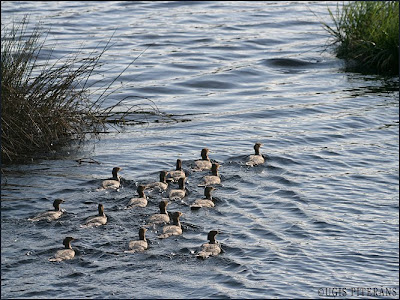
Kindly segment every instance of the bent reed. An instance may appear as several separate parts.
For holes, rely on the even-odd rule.
[[[337,56],[346,60],[348,69],[363,73],[375,73],[383,75],[394,75],[399,74],[399,1],[353,1],[355,2],[343,3],[341,9],[337,4],[336,15],[328,8],[329,13],[334,24],[332,27],[323,22],[322,23],[325,29],[332,35],[333,39],[332,45],[336,45],[335,51]]]
[[[51,151],[68,144],[72,141],[84,141],[88,135],[96,135],[105,131],[108,124],[124,123],[124,117],[131,113],[144,113],[138,105],[133,105],[121,112],[115,112],[114,109],[120,105],[122,100],[111,106],[105,106],[104,102],[116,89],[111,90],[111,86],[115,81],[125,70],[107,86],[103,87],[96,101],[91,100],[96,92],[99,93],[100,87],[93,91],[94,87],[99,81],[89,80],[101,64],[99,60],[110,47],[108,41],[105,47],[93,52],[87,57],[83,57],[81,49],[76,53],[54,61],[51,50],[49,54],[44,54],[43,48],[46,38],[42,39],[42,34],[38,24],[28,32],[27,25],[27,16],[20,23],[2,26],[1,49],[1,96],[2,100],[1,115],[1,141],[2,161],[8,163],[25,161],[40,154],[47,154]],[[155,107],[150,104],[153,113]]]

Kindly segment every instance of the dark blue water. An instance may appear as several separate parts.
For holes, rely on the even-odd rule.
[[[35,2],[2,2],[2,24],[30,15],[31,25],[40,20],[45,30],[50,30],[46,48],[54,47],[54,59],[80,49],[85,53],[103,46],[114,33],[114,44],[104,57],[103,77],[106,82],[116,77],[134,58],[139,57],[112,86],[119,89],[107,100],[109,105],[129,96],[123,103],[127,106],[137,104],[145,111],[155,106],[164,114],[173,114],[176,122],[160,114],[158,124],[149,118],[145,124],[125,127],[90,141],[78,150],[67,150],[55,159],[35,161],[25,165],[3,166],[1,193],[1,298],[312,298],[340,296],[334,288],[344,288],[349,298],[397,298],[399,291],[399,175],[399,148],[398,79],[347,73],[342,70],[343,62],[324,49],[329,37],[320,24],[320,20],[329,21],[326,2],[139,2]],[[157,180],[160,169],[173,169],[177,158],[183,159],[183,168],[189,173],[187,187],[191,194],[181,202],[171,202],[168,211],[182,210],[183,235],[159,241],[156,230],[148,230],[149,249],[143,253],[124,253],[130,240],[137,238],[139,228],[150,214],[157,212],[161,195],[151,192],[147,208],[132,210],[122,209],[135,194],[138,184]],[[219,161],[222,184],[215,192],[216,208],[191,211],[188,206],[203,194],[203,188],[197,186],[205,173],[191,173],[189,165],[200,156],[202,147],[210,148],[210,158]],[[223,231],[217,237],[224,251],[220,256],[201,261],[194,257],[211,228]],[[54,198],[64,198],[65,215],[57,221],[32,223],[26,219],[51,208]],[[63,238],[70,235],[79,239],[71,243],[77,254],[73,260],[57,263],[47,261],[62,245]],[[113,166],[122,166],[122,187],[119,192],[95,191],[102,179],[110,177]],[[108,225],[92,229],[79,228],[85,218],[96,213],[98,203],[104,203]],[[266,157],[265,165],[249,168],[244,164],[256,141],[264,143],[261,151]],[[361,288],[380,289],[374,294],[361,293]],[[85,158],[81,165],[75,160]]]

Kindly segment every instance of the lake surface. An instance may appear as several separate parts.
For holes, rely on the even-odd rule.
[[[55,2],[2,2],[2,25],[29,14],[32,25],[39,21],[49,33],[44,51],[54,48],[53,59],[78,51],[86,53],[104,46],[111,37],[112,46],[103,57],[103,73],[96,76],[110,82],[136,59],[112,86],[119,89],[106,100],[109,106],[122,99],[127,107],[136,104],[146,111],[157,105],[160,122],[153,122],[154,115],[145,124],[113,129],[99,139],[92,139],[77,151],[67,150],[52,160],[37,160],[29,164],[3,166],[1,185],[1,298],[316,298],[342,296],[357,298],[397,298],[399,294],[399,78],[382,78],[343,71],[343,62],[324,49],[329,37],[320,24],[320,20],[329,21],[327,7],[335,7],[336,3],[314,2],[213,2],[81,1]],[[183,235],[161,240],[157,238],[160,229],[148,229],[149,249],[143,253],[124,253],[130,240],[138,239],[138,231],[148,216],[158,211],[158,203],[165,196],[148,190],[149,202],[146,208],[127,210],[122,209],[136,193],[137,184],[158,181],[160,170],[173,170],[179,157],[188,176],[187,187],[190,193],[183,201],[171,201],[167,211],[182,211]],[[216,207],[191,212],[189,206],[195,199],[203,197],[203,188],[197,185],[207,172],[191,172],[191,166],[205,146],[210,149],[210,158],[220,163],[222,183],[214,193]],[[194,256],[213,228],[222,231],[217,237],[224,253],[203,261]],[[57,221],[31,223],[28,218],[51,208],[56,197],[67,200],[60,206],[67,212]],[[65,236],[78,238],[72,244],[77,256],[72,260],[56,263],[47,261],[62,245]],[[96,191],[102,179],[110,177],[113,166],[121,166],[122,188],[118,191]],[[107,225],[95,228],[80,228],[86,217],[96,214],[98,203],[103,203],[108,220]],[[265,164],[251,168],[244,164],[256,141],[262,143],[261,152],[266,158]]]

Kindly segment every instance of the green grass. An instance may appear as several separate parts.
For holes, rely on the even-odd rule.
[[[399,2],[395,1],[357,1],[346,4],[343,3],[341,7],[337,6],[335,14],[328,8],[334,26],[330,26],[323,22],[324,28],[330,33],[333,38],[332,44],[335,45],[335,50],[337,57],[345,59],[347,61],[350,68],[363,73],[375,73],[385,75],[394,75],[399,74]]]
[[[20,23],[2,26],[1,51],[1,142],[2,162],[7,163],[25,161],[42,154],[49,153],[74,141],[83,141],[89,136],[97,135],[106,131],[107,127],[113,124],[122,124],[128,115],[132,124],[132,113],[145,113],[139,105],[123,106],[124,111],[115,111],[120,106],[123,100],[112,106],[105,106],[104,102],[117,89],[111,86],[126,69],[107,85],[98,88],[94,88],[91,78],[101,65],[100,59],[109,48],[109,43],[103,48],[97,50],[85,57],[80,50],[55,61],[51,52],[45,56],[43,49],[46,39],[38,25],[28,32],[27,22],[25,17]],[[156,109],[152,102],[149,114],[155,114]],[[100,81],[95,81],[96,86],[102,85]]]

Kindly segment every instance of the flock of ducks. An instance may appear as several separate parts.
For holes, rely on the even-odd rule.
[[[129,253],[142,252],[148,249],[148,243],[146,239],[147,226],[163,226],[161,232],[158,238],[162,239],[183,234],[179,218],[182,216],[182,212],[178,211],[171,213],[167,212],[168,201],[164,199],[159,202],[159,213],[151,215],[147,220],[147,225],[139,228],[139,239],[130,241],[128,245],[129,250],[125,251]],[[182,169],[182,161],[177,158],[176,170],[168,171],[160,171],[160,181],[137,186],[137,196],[130,199],[125,209],[142,208],[147,206],[147,198],[145,192],[146,189],[155,189],[161,192],[165,192],[171,183],[178,183],[178,189],[170,189],[168,196],[170,201],[178,200],[184,198],[187,194],[185,186],[186,174]],[[204,207],[214,207],[215,205],[211,194],[216,188],[212,185],[217,185],[221,183],[221,179],[218,172],[219,164],[210,160],[208,156],[209,149],[205,148],[201,151],[202,160],[195,160],[192,170],[197,172],[210,170],[212,174],[203,176],[203,181],[197,186],[204,186],[204,199],[197,199],[189,206],[193,211]],[[219,231],[215,230],[211,230],[207,235],[208,243],[203,244],[197,253],[196,257],[203,259],[220,254],[222,250],[220,245],[215,238]],[[34,217],[27,220],[34,221],[45,220],[49,222],[58,219],[62,216],[63,212],[60,208],[60,204],[66,201],[61,199],[57,199],[53,201],[54,210],[41,213]],[[55,255],[48,260],[57,262],[74,258],[75,252],[71,246],[71,242],[76,239],[72,237],[66,237],[63,241],[64,249],[58,250]],[[104,212],[104,208],[103,204],[98,204],[98,215],[87,218],[81,228],[95,227],[107,224],[107,217]],[[97,190],[116,190],[120,188],[121,184],[121,177],[117,173],[122,169],[119,167],[114,167],[112,171],[112,178],[102,181],[102,186]],[[249,156],[246,162],[246,166],[255,166],[264,163],[265,159],[260,153],[261,142],[254,145],[255,154]]]

